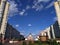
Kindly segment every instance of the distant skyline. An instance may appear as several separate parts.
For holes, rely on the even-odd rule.
[[[54,2],[57,0],[8,0],[8,1],[10,4],[9,14],[7,15],[9,15],[8,20],[9,24],[10,24],[19,31],[22,33],[20,34],[27,35],[30,33],[34,34],[32,35],[39,34],[40,31],[45,29],[51,25],[54,24],[57,19],[55,10],[54,6]]]

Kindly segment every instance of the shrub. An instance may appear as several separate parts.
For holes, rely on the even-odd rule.
[[[50,40],[48,41],[49,45],[58,45],[58,44],[55,39],[54,40]]]
[[[26,45],[26,43],[27,42],[23,41],[23,45]]]

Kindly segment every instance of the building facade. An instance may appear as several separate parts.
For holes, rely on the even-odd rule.
[[[55,9],[56,11],[56,15],[58,19],[58,24],[60,29],[60,0],[58,0],[58,1],[54,3]]]
[[[8,0],[0,0],[0,36],[2,39],[3,41],[5,37],[6,38],[10,39],[14,38],[18,38],[20,36],[20,32],[18,31],[10,25],[7,23],[8,14],[9,10],[9,6],[10,6],[9,2],[6,1]]]
[[[34,40],[33,35],[30,33],[25,39],[25,40],[32,41]]]
[[[57,20],[53,26],[55,31],[54,32],[56,37],[59,38],[60,38],[60,34],[59,36],[60,32],[60,0],[56,0],[58,1],[54,3],[55,8],[57,17],[58,18],[58,22]]]
[[[8,11],[9,7],[9,3],[7,2],[5,1],[7,0],[1,0],[0,9],[0,33],[4,33],[5,27],[6,29],[7,19]]]
[[[56,21],[53,25],[53,27],[55,35],[56,38],[60,38],[60,34],[59,36],[60,32],[58,21]]]
[[[5,0],[0,0],[0,37],[2,41],[3,44],[4,42],[5,31],[6,29],[7,19],[9,7],[9,3]]]
[[[20,32],[11,25],[7,23],[7,25],[5,33],[5,39],[15,39],[13,38],[18,39],[20,38]]]
[[[60,31],[58,22],[57,20],[54,24],[42,31],[41,34],[43,36],[47,36],[49,40],[50,39],[59,39],[60,37],[59,33],[60,35]]]

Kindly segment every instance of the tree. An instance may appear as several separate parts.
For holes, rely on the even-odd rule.
[[[57,45],[59,44],[55,41],[57,40],[53,40],[53,45]]]
[[[55,39],[53,40],[49,40],[48,43],[49,41],[49,45],[58,45],[58,44]]]

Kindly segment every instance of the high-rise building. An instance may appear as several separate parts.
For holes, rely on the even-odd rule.
[[[8,14],[9,4],[7,1],[4,9],[3,15],[1,21],[2,19],[1,28],[1,33],[2,33],[6,32],[3,30],[6,30],[7,18]]]
[[[1,27],[2,19],[4,12],[4,8],[5,6],[3,5],[6,5],[6,0],[0,0],[0,29]]]
[[[60,34],[59,36],[60,32],[59,25],[58,26],[58,21],[56,21],[53,25],[53,27],[55,35],[56,38],[60,38]]]
[[[4,39],[5,31],[6,29],[7,19],[9,7],[9,3],[5,0],[0,0],[0,35],[2,35],[2,39]]]
[[[18,39],[22,37],[23,38],[18,30],[13,27],[13,26],[8,23],[7,22],[7,26],[5,32],[4,38],[7,39],[15,39],[13,38]]]
[[[56,12],[56,13],[58,20],[59,28],[60,26],[60,0],[58,0],[58,1],[54,3],[55,8]]]
[[[50,33],[51,39],[53,39],[60,38],[60,34],[59,36],[60,32],[58,21],[57,21],[52,25],[50,27]]]
[[[1,37],[3,41],[5,39],[3,38],[8,39],[19,38],[20,36],[20,32],[18,31],[9,24],[7,22],[8,13],[10,4],[8,4],[10,3],[5,0],[0,0],[0,39]]]

